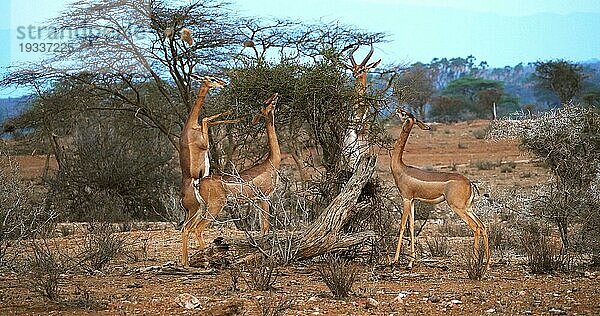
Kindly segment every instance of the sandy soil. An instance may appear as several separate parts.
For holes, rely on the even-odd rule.
[[[596,315],[600,313],[599,286],[600,273],[585,271],[568,274],[532,275],[517,261],[494,265],[482,281],[469,280],[457,255],[447,258],[429,258],[417,264],[415,268],[408,270],[402,266],[385,266],[359,265],[359,274],[353,288],[353,294],[347,299],[335,300],[314,269],[315,263],[311,261],[298,263],[278,269],[278,276],[273,291],[255,291],[242,278],[234,291],[231,267],[220,269],[191,268],[184,271],[170,266],[169,260],[178,260],[179,232],[171,228],[160,231],[138,231],[126,233],[129,240],[138,241],[137,245],[129,249],[130,257],[122,256],[101,272],[65,276],[61,294],[63,299],[61,304],[46,302],[32,292],[22,276],[10,273],[0,273],[0,315],[70,314],[119,315],[139,314],[150,315],[198,314],[203,315],[264,315],[261,308],[270,301],[276,304],[288,300],[292,305],[281,315],[395,315],[414,314],[437,315]],[[178,305],[178,297],[186,292],[198,299],[199,307],[188,310]],[[230,240],[242,238],[239,232],[226,230],[221,232],[212,229],[206,237],[210,240],[218,235]],[[69,244],[80,242],[81,236],[73,235],[60,240]],[[233,304],[239,304],[240,312],[228,314],[222,311]],[[147,243],[141,258],[131,259],[131,253],[142,253],[140,243]],[[367,303],[373,299],[378,303]]]

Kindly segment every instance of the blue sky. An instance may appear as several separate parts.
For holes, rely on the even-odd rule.
[[[237,5],[248,13],[266,16],[284,16],[306,20],[337,20],[370,31],[381,31],[389,34],[391,42],[378,47],[378,52],[385,62],[413,63],[417,61],[428,62],[435,57],[465,57],[472,54],[480,61],[485,60],[493,67],[513,66],[519,63],[561,58],[577,62],[600,57],[600,1],[594,0],[487,0],[483,1],[463,0],[354,0],[340,1],[312,0],[292,1],[262,0],[260,9],[253,1],[239,1]]]
[[[260,17],[285,17],[309,22],[321,19],[327,21],[335,20],[364,30],[388,33],[390,42],[376,47],[376,58],[382,58],[384,63],[399,63],[428,62],[435,57],[463,57],[474,55],[478,61],[485,60],[493,67],[513,66],[520,62],[532,62],[559,58],[577,62],[600,57],[600,0],[594,0],[425,0],[230,0],[234,8],[238,8],[241,15]],[[0,67],[39,59],[41,55],[20,52],[20,45],[32,39],[17,39],[19,26],[42,25],[45,20],[58,14],[72,0],[0,0]]]

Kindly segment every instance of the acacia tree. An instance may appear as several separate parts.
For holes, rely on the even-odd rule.
[[[161,137],[158,129],[150,128],[134,115],[126,111],[109,109],[120,109],[122,100],[113,98],[109,93],[101,94],[93,91],[80,81],[66,78],[55,84],[52,90],[40,94],[33,103],[31,109],[12,121],[17,126],[28,129],[27,140],[45,151],[47,147],[46,166],[43,178],[48,187],[45,204],[47,209],[59,211],[60,219],[72,221],[101,219],[111,221],[119,221],[133,219],[165,219],[165,207],[161,200],[162,193],[174,185],[176,174],[167,162],[173,157],[173,150],[165,137]],[[47,172],[52,152],[59,169],[54,173]],[[138,89],[150,98],[153,91],[139,83]],[[93,109],[99,104],[103,105],[97,112]],[[59,135],[70,135],[70,137],[59,137]]]
[[[555,93],[559,99],[561,104],[567,104],[573,100],[581,91],[584,77],[583,78],[582,66],[562,60],[556,60],[558,61],[536,62],[535,65],[535,77],[538,90],[549,90]]]
[[[449,83],[445,89],[441,92],[441,97],[434,99],[433,106],[431,112],[432,116],[439,119],[458,119],[472,117],[484,118],[492,116],[492,109],[494,104],[500,105],[502,100],[509,100],[504,93],[502,82],[472,77],[463,77]]]
[[[70,37],[69,42],[71,49],[60,52],[38,64],[15,70],[2,80],[2,85],[32,85],[39,94],[53,87],[49,83],[68,78],[79,82],[93,94],[106,95],[120,101],[118,106],[101,104],[87,105],[95,111],[105,108],[111,111],[118,110],[132,113],[149,127],[158,129],[176,148],[180,128],[194,99],[194,94],[189,75],[193,72],[218,72],[228,58],[229,53],[241,42],[238,31],[236,17],[226,10],[227,6],[223,2],[208,0],[184,4],[161,1],[149,1],[138,0],[116,3],[97,0],[81,0],[70,5],[68,10],[51,22],[58,34],[77,34]],[[185,28],[190,30],[196,39],[189,43],[182,41],[181,31]],[[151,100],[145,95],[149,89],[157,92]],[[81,111],[91,110],[82,104]]]
[[[423,64],[415,64],[410,67],[401,73],[394,82],[394,95],[397,99],[399,104],[406,104],[408,107],[411,113],[415,113],[419,117],[425,117],[424,107],[431,101],[434,93],[433,79],[429,70]]]
[[[344,63],[348,58],[350,50],[356,46],[376,44],[384,40],[385,34],[355,31],[350,27],[337,23],[310,25],[295,24],[288,21],[275,20],[247,23],[242,27],[242,32],[249,38],[245,42],[245,48],[233,57],[234,67],[225,70],[232,83],[214,100],[220,111],[231,110],[240,114],[253,114],[259,107],[260,103],[274,92],[278,92],[280,96],[277,118],[282,124],[281,131],[285,140],[286,149],[294,155],[298,154],[299,150],[314,146],[323,157],[323,164],[328,171],[341,169],[343,149],[339,138],[350,125],[351,105],[357,102],[358,97],[353,87],[353,79],[345,72]],[[231,141],[235,138],[244,140],[239,144],[233,144],[227,152],[232,152],[245,145],[244,154],[253,151],[248,150],[244,135],[249,135],[247,123],[228,127],[228,134],[241,137],[227,137]],[[372,114],[376,114],[378,107],[374,94],[367,97]],[[370,119],[374,122],[376,115],[370,115]]]
[[[343,29],[325,28],[311,29],[302,34],[304,38],[315,39],[306,43],[309,49],[298,56],[310,56],[308,60],[297,59],[292,62],[287,58],[268,61],[264,57],[276,55],[263,52],[277,45],[266,45],[258,33],[253,35],[255,39],[249,46],[249,54],[242,57],[244,66],[227,71],[232,83],[216,98],[215,102],[229,109],[243,113],[255,113],[259,107],[260,102],[274,92],[278,92],[280,96],[275,116],[277,129],[281,146],[291,153],[301,174],[304,169],[315,176],[302,179],[311,188],[311,212],[319,217],[308,229],[309,233],[297,243],[298,257],[310,257],[342,246],[360,242],[370,235],[366,234],[359,238],[347,238],[342,236],[342,228],[352,213],[362,188],[371,177],[374,165],[374,159],[364,159],[356,171],[345,163],[343,139],[353,120],[355,103],[358,99],[353,80],[345,70],[343,62],[348,56],[348,50],[365,38],[371,37],[370,41],[377,41],[378,35],[355,33]],[[256,129],[245,122],[228,127],[224,143],[228,153],[241,153],[246,160],[255,163],[266,150],[262,142],[256,143]],[[369,117],[373,142],[378,136],[378,115],[379,105],[369,93],[366,98],[371,112]],[[318,50],[310,47],[313,42],[327,43]]]

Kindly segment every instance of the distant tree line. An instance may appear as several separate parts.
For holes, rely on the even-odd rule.
[[[476,64],[473,55],[466,58],[434,59],[428,64],[416,63],[401,70],[395,82],[394,93],[399,103],[409,108],[413,112],[433,120],[452,121],[480,118],[492,118],[495,112],[498,117],[517,111],[543,111],[576,101],[580,101],[586,105],[598,107],[600,100],[600,64],[592,64],[580,65],[562,60],[540,61],[526,65],[520,64],[513,67],[496,68],[490,69],[485,61]]]

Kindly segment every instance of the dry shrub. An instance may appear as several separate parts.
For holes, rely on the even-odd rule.
[[[278,264],[275,258],[264,255],[259,255],[243,265],[242,269],[245,273],[242,275],[246,284],[253,290],[266,291],[273,289],[278,276],[277,268]]]
[[[132,128],[136,127],[138,120],[123,113],[116,113],[109,120],[93,116],[85,119],[91,125],[84,128],[80,126],[70,144],[66,144],[60,153],[61,167],[56,173],[46,179],[49,189],[47,196],[47,206],[61,211],[61,220],[70,221],[95,221],[124,222],[132,220],[151,220],[162,219],[165,215],[165,207],[160,194],[175,184],[175,174],[169,164],[173,153],[165,137],[160,137],[157,131],[137,128],[132,135]]]
[[[294,259],[297,244],[293,234],[286,229],[280,237],[277,233],[272,233],[271,244],[271,252],[275,259],[279,265],[287,265],[291,263]]]
[[[106,222],[99,222],[91,224],[89,233],[85,236],[85,240],[83,246],[83,262],[88,270],[100,270],[117,256],[124,249],[125,243],[125,237],[121,236],[114,232],[111,224]]]
[[[561,268],[563,264],[563,257],[561,253],[561,247],[557,241],[549,235],[551,235],[549,227],[538,223],[531,223],[523,226],[519,236],[521,245],[527,256],[527,264],[533,274],[549,273],[557,270]]]
[[[30,238],[34,235],[39,234],[44,234],[53,229],[54,221],[56,214],[51,210],[47,210],[41,207],[41,202],[38,203],[35,198],[35,190],[29,181],[23,180],[19,174],[19,166],[11,157],[7,155],[0,148],[0,266],[7,265],[15,258],[7,256],[7,251],[10,246],[23,240]]]
[[[105,304],[93,297],[87,288],[71,281],[69,276],[74,273],[81,272],[81,268],[86,269],[86,264],[82,260],[81,255],[76,252],[87,247],[84,245],[77,249],[71,249],[54,240],[48,239],[43,235],[36,235],[27,243],[26,254],[23,258],[14,268],[23,278],[24,284],[34,293],[48,300],[55,302],[59,302],[64,305],[73,307],[97,310],[101,310],[105,308]],[[64,287],[73,285],[78,289],[74,293],[77,297],[71,300],[64,300],[62,296]]]
[[[130,260],[133,262],[147,261],[155,258],[150,258],[149,252],[152,239],[149,233],[145,235],[135,239],[128,242],[126,244],[122,250],[123,254]]]
[[[162,221],[174,223],[176,229],[181,229],[177,225],[180,223],[182,225],[185,218],[185,214],[184,210],[181,206],[179,190],[172,187],[167,190],[162,191],[160,195],[160,200],[165,209],[164,214],[162,217]]]
[[[436,257],[450,257],[450,249],[448,239],[447,237],[440,236],[436,236],[432,238],[427,238],[426,242],[431,256]]]
[[[286,216],[283,220],[279,215],[273,214],[279,211],[278,208],[271,207],[272,214],[271,219],[272,227],[276,224],[279,228],[277,232],[273,231],[267,234],[262,234],[258,236],[251,234],[246,230],[244,230],[248,244],[245,245],[249,247],[247,250],[252,251],[259,250],[263,255],[267,256],[278,265],[284,266],[289,264],[295,260],[294,256],[295,256],[297,244],[295,226]]]
[[[327,254],[322,256],[322,262],[315,267],[316,271],[319,275],[321,279],[327,286],[330,290],[333,296],[337,299],[348,297],[352,290],[352,286],[356,280],[358,273],[358,267],[349,260],[342,257],[338,254]]]
[[[511,233],[508,227],[501,223],[493,223],[488,226],[489,245],[491,250],[495,253],[497,253],[501,263],[507,262],[506,258],[507,254],[507,251],[513,247],[513,241],[511,238]]]
[[[288,297],[279,297],[281,298],[274,297],[273,293],[270,293],[269,295],[262,298],[256,302],[260,312],[260,315],[265,316],[279,316],[284,314],[286,310],[290,309],[293,304],[293,300]]]
[[[51,301],[60,301],[61,287],[64,281],[65,275],[71,268],[70,264],[74,262],[73,258],[65,251],[54,245],[50,245],[47,240],[43,239],[36,239],[31,241],[31,252],[25,259],[22,266],[19,267],[24,277],[25,284],[34,292]]]
[[[512,173],[516,167],[516,163],[511,161],[512,162],[510,162],[503,164],[500,165],[500,172],[503,173]]]
[[[416,200],[418,201],[414,201],[415,219],[415,221],[421,220],[422,221],[426,221],[432,217],[432,214],[435,210],[435,204],[431,204],[420,201]],[[420,229],[417,234],[420,233]]]
[[[488,134],[490,129],[489,126],[485,126],[487,127],[484,127],[473,130],[472,135],[477,139],[485,139]]]
[[[77,290],[74,294],[78,296],[74,299],[67,302],[62,302],[66,305],[75,307],[81,309],[92,310],[99,311],[107,309],[107,304],[106,302],[95,297],[93,295],[88,289],[80,286],[81,285],[76,285]]]
[[[600,188],[600,109],[574,104],[569,104],[555,110],[531,117],[525,117],[515,120],[497,120],[492,123],[491,138],[519,138],[522,147],[540,159],[540,164],[551,172],[553,176],[549,182],[539,188],[531,197],[526,207],[538,219],[555,225],[560,235],[564,252],[580,251],[585,255],[598,253],[598,247],[580,247],[571,240],[583,234],[592,241],[590,245],[597,245],[600,238],[599,204],[598,199]],[[554,269],[555,246],[550,245],[554,242],[538,237],[532,237],[528,234],[525,238],[534,238],[541,247],[528,252],[531,259],[538,263],[531,263],[542,271]],[[530,176],[525,173],[522,177]]]
[[[479,160],[474,162],[474,166],[479,170],[492,170],[496,168],[499,164],[496,162],[484,160]]]

